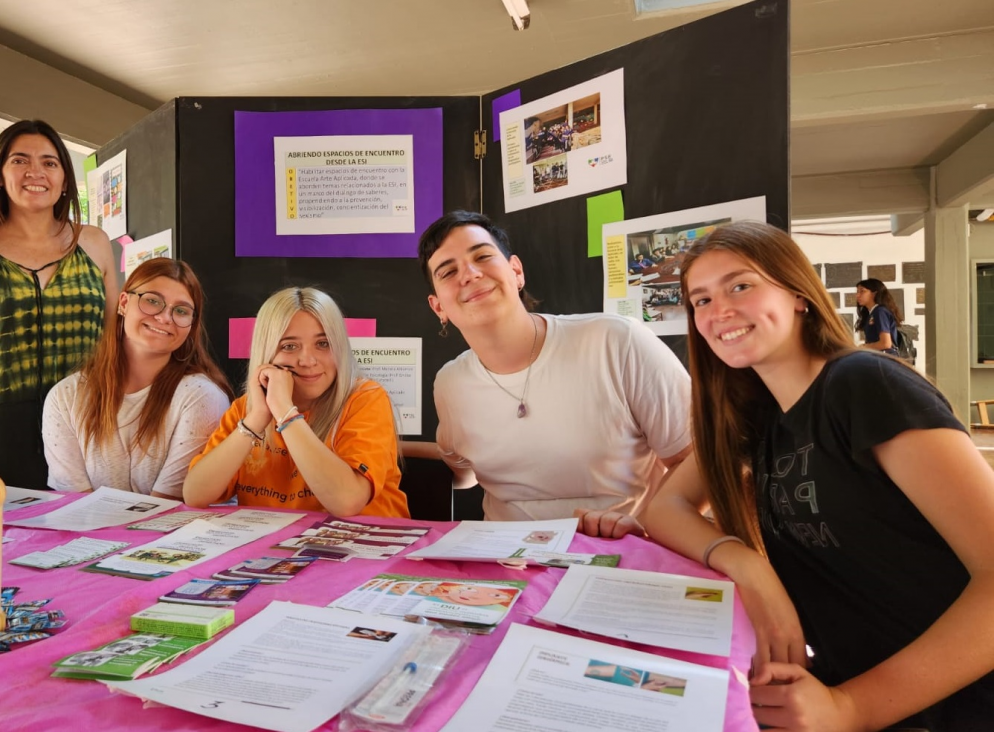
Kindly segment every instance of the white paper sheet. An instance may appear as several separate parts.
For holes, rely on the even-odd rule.
[[[421,423],[422,403],[422,338],[375,338],[353,337],[349,339],[353,353],[364,375],[380,384],[388,393],[399,417],[398,429],[401,435],[420,435],[422,431]]]
[[[627,183],[627,164],[623,69],[619,69],[570,88],[500,113],[500,124],[503,139],[500,143],[505,210],[511,212]]]
[[[168,535],[99,562],[98,568],[137,574],[156,575],[164,572],[171,573],[189,568],[274,532],[289,525],[306,514],[266,511],[251,509],[242,509],[208,521],[199,518]]]
[[[604,312],[628,316],[643,322],[655,335],[683,335],[687,333],[686,313],[680,290],[680,264],[687,249],[720,224],[743,220],[766,221],[765,196],[723,203],[605,224],[602,229],[602,247]]]
[[[342,610],[274,602],[200,654],[168,672],[140,681],[107,683],[111,688],[209,717],[280,732],[309,732],[329,720],[370,688],[397,661],[410,643],[430,631],[425,627],[385,617],[364,616]],[[135,727],[140,727],[140,712],[136,707]]]
[[[172,230],[168,229],[141,239],[123,245],[124,267],[125,278],[129,277],[135,268],[140,264],[151,259],[163,257],[173,259],[173,249]]]
[[[692,730],[696,732],[719,732],[723,727],[728,685],[728,671],[678,661],[514,623],[470,696],[441,732],[506,732],[514,730],[533,732],[588,732],[592,730]]]
[[[535,619],[613,638],[686,651],[726,656],[730,654],[734,606],[734,586],[732,582],[638,570],[587,566],[570,566],[543,609],[535,615]]]
[[[413,135],[338,135],[320,136],[274,137],[275,201],[276,235],[323,234],[399,233],[415,231],[414,206]]]
[[[576,531],[578,521],[574,518],[545,521],[498,522],[476,521],[464,521],[432,545],[408,554],[408,559],[436,559],[482,561],[497,561],[510,564],[539,564],[539,559],[529,559],[530,552],[567,552]]]
[[[134,493],[104,486],[78,500],[42,515],[27,519],[5,520],[5,524],[24,527],[42,528],[80,532],[128,524],[166,511],[182,504],[178,501]]]
[[[101,228],[110,239],[116,239],[127,234],[127,172],[126,149],[87,173],[87,181],[89,224]]]
[[[37,503],[58,500],[64,498],[65,494],[54,492],[29,489],[11,486],[6,486],[6,495],[3,505],[3,509],[4,513],[16,510],[24,507],[28,505],[36,505]]]

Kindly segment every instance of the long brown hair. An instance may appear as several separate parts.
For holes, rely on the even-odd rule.
[[[688,274],[696,260],[710,251],[726,251],[741,258],[757,268],[760,275],[775,285],[803,298],[808,305],[802,323],[802,345],[808,353],[826,358],[853,350],[854,344],[847,328],[836,312],[834,304],[808,259],[788,234],[772,226],[757,222],[736,222],[719,227],[691,248],[681,263],[681,287],[688,318],[689,370],[692,382],[692,427],[698,463],[706,481],[712,510],[721,529],[737,536],[755,549],[762,548],[750,467],[751,452],[758,430],[756,420],[758,401],[768,391],[752,368],[737,369],[727,366],[714,352],[696,328],[693,303],[688,295]]]
[[[232,399],[233,393],[225,375],[210,356],[207,336],[203,318],[205,300],[202,286],[190,266],[184,262],[163,258],[156,258],[143,263],[134,270],[123,286],[125,292],[133,291],[157,277],[166,277],[184,286],[190,294],[195,313],[188,338],[171,356],[169,362],[155,378],[141,412],[134,446],[146,449],[161,433],[163,420],[179,383],[185,375],[204,374]],[[86,446],[93,440],[100,445],[113,437],[118,428],[117,416],[124,398],[124,389],[127,378],[127,356],[123,344],[124,338],[123,315],[117,314],[114,327],[105,328],[93,355],[81,368],[80,388],[83,392],[80,415]]]
[[[65,191],[53,207],[53,218],[60,223],[60,232],[69,226],[73,232],[69,249],[77,243],[81,227],[81,210],[73,165],[67,148],[55,129],[42,120],[21,120],[0,132],[0,167],[7,162],[14,142],[20,137],[26,135],[39,135],[44,137],[55,147],[64,175]],[[0,185],[0,224],[6,223],[10,216],[10,200],[5,188]]]

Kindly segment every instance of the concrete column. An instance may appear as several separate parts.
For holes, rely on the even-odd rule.
[[[969,256],[968,213],[966,206],[939,208],[933,204],[925,218],[926,304],[926,372],[949,400],[959,418],[967,425],[970,420],[970,365],[971,354],[970,293],[971,289]],[[933,202],[935,188],[933,175]]]

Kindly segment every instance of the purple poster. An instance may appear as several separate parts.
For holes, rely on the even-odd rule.
[[[438,108],[400,110],[386,109],[291,112],[235,112],[235,256],[286,257],[416,257],[418,235],[442,214],[442,110]],[[277,139],[355,136],[361,142],[380,136],[385,140],[396,140],[400,135],[410,138],[411,155],[407,157],[402,145],[386,146],[399,148],[359,152],[360,157],[368,152],[414,163],[406,179],[390,180],[383,184],[412,189],[413,231],[386,233],[277,233],[278,225],[285,231],[289,228],[286,217],[277,222],[277,209],[288,212],[298,232],[308,223],[295,220],[298,196],[307,196],[307,191],[297,192],[296,187],[305,188],[304,178],[298,183],[291,170],[285,172],[276,170],[276,155],[303,155],[299,153],[281,153]],[[365,158],[347,157],[354,151],[337,149],[325,154],[339,156],[331,160],[349,166]],[[403,215],[404,201],[393,201],[393,213]],[[358,180],[361,176],[338,175],[341,180]],[[351,196],[361,197],[364,192],[360,184]],[[308,171],[317,172],[314,168],[301,168],[301,177]],[[341,207],[344,219],[348,216],[345,205]],[[334,169],[339,174],[347,168],[340,166]],[[277,174],[282,185],[277,190]]]

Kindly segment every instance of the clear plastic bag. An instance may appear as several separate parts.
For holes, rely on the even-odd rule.
[[[405,732],[410,729],[432,696],[440,678],[454,662],[468,643],[469,637],[467,632],[435,629],[411,646],[396,665],[361,699],[342,712],[340,719],[340,732]]]

